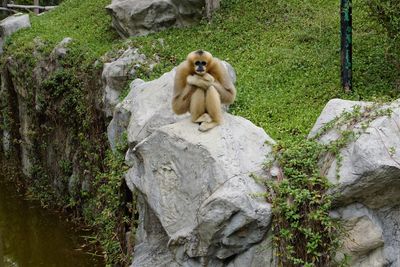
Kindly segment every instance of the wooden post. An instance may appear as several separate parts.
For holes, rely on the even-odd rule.
[[[39,0],[34,0],[34,6],[39,6]],[[39,14],[39,9],[35,8],[34,11],[35,14]]]
[[[341,82],[342,86],[346,92],[350,92],[352,89],[352,4],[351,0],[341,0],[340,10],[341,18]]]
[[[208,20],[211,20],[213,12],[220,7],[220,0],[206,0],[206,16]]]

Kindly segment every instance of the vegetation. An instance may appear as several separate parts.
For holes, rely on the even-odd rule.
[[[265,129],[280,144],[276,147],[277,157],[282,166],[285,179],[279,184],[272,184],[270,197],[279,226],[274,229],[282,263],[312,266],[327,263],[338,244],[335,235],[339,230],[328,215],[332,199],[324,194],[329,186],[324,176],[317,171],[317,160],[323,151],[333,153],[340,146],[322,147],[314,142],[303,140],[328,100],[337,97],[355,100],[389,100],[399,97],[395,64],[387,64],[386,49],[393,46],[392,40],[398,38],[386,39],[386,32],[392,31],[369,18],[370,11],[363,0],[353,0],[354,46],[354,92],[346,95],[340,87],[339,70],[339,1],[319,0],[312,1],[284,0],[223,0],[221,9],[210,22],[204,21],[192,28],[172,29],[122,42],[110,27],[111,19],[103,9],[110,0],[66,0],[56,9],[40,16],[31,16],[32,28],[20,31],[6,41],[3,65],[10,56],[19,68],[14,70],[14,76],[20,77],[19,83],[29,90],[31,99],[38,99],[38,107],[33,100],[28,107],[36,126],[31,131],[33,143],[31,154],[33,179],[28,182],[31,194],[41,198],[45,206],[55,202],[85,218],[86,222],[98,230],[96,238],[105,250],[109,265],[128,260],[122,256],[126,248],[122,229],[129,229],[135,213],[134,196],[126,196],[122,175],[125,168],[121,151],[113,153],[107,149],[104,135],[106,120],[95,108],[96,104],[93,100],[98,96],[100,73],[105,53],[128,45],[137,47],[149,57],[158,56],[160,61],[151,74],[143,71],[141,78],[152,79],[173,68],[192,50],[202,48],[231,63],[236,70],[238,97],[230,112],[247,118]],[[48,139],[54,138],[53,126],[62,124],[72,137],[68,144],[60,144],[61,150],[70,145],[81,163],[76,166],[73,154],[66,157],[59,156],[55,173],[64,177],[60,188],[53,188],[54,168],[43,163]],[[71,37],[74,41],[68,45],[69,55],[61,62],[62,70],[52,73],[41,85],[25,78],[31,76],[39,60],[48,57],[53,47],[66,37]],[[72,173],[78,174],[74,195],[66,193]],[[293,242],[302,242],[307,250],[297,251]],[[2,127],[12,127],[13,119],[9,119]],[[10,114],[9,108],[3,108],[3,114]]]
[[[386,0],[382,1],[372,0],[367,1],[371,11],[371,15],[381,24],[386,31],[389,38],[388,43],[388,52],[386,56],[389,60],[393,61],[396,66],[399,74],[400,72],[400,2],[395,0]],[[400,80],[397,80],[397,87],[400,84]]]
[[[331,266],[336,252],[340,245],[340,228],[338,223],[328,215],[332,207],[332,196],[325,193],[330,187],[326,177],[320,172],[319,160],[322,154],[326,151],[326,147],[314,141],[302,140],[275,146],[276,161],[282,166],[283,177],[279,181],[268,183],[271,192],[267,196],[268,201],[273,205],[274,222],[272,226],[274,236],[273,243],[275,248],[279,266],[291,267],[298,266],[318,266],[322,267]]]

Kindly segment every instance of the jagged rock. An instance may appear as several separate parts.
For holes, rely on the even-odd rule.
[[[342,258],[344,254],[350,257],[350,266],[365,267],[373,266],[375,267],[384,266],[387,262],[384,257],[383,250],[384,243],[383,236],[383,230],[381,226],[380,219],[375,215],[373,211],[360,204],[352,204],[350,205],[339,209],[331,214],[335,217],[341,218],[344,222],[344,228],[346,231],[346,235],[344,236],[343,247],[338,257]]]
[[[348,209],[342,219],[353,225],[350,235],[358,241],[352,246],[347,241],[348,251],[355,257],[353,266],[400,266],[400,230],[398,226],[400,222],[400,107],[400,100],[387,104],[381,104],[333,99],[327,104],[308,137],[318,136],[317,140],[323,143],[329,143],[338,139],[342,130],[350,130],[356,133],[357,138],[349,142],[345,147],[341,149],[339,157],[325,157],[322,167],[330,181],[334,186],[330,193],[335,196],[335,206]],[[363,114],[364,120],[360,121],[354,121],[349,125],[342,125],[338,129],[334,127],[321,135],[317,135],[322,127],[344,111],[352,111],[355,106],[360,106],[359,114]],[[364,213],[359,215],[361,209]]]
[[[108,139],[113,149],[121,140],[121,134],[127,131],[128,142],[133,146],[151,134],[156,129],[164,125],[170,124],[175,122],[188,115],[178,116],[173,113],[171,103],[175,70],[175,69],[161,76],[159,79],[148,82],[138,79],[134,80],[130,86],[130,92],[126,98],[115,107],[113,118],[108,127]],[[227,69],[234,83],[236,80],[236,74],[230,63],[224,62],[224,65]]]
[[[9,36],[13,33],[21,29],[31,27],[30,22],[29,15],[27,14],[18,13],[18,14],[13,15],[6,18],[1,21],[0,22],[0,55],[3,51],[3,48],[2,50],[4,39],[8,36]]]
[[[53,50],[50,56],[51,59],[55,60],[64,58],[67,54],[68,53],[68,49],[67,47],[73,40],[73,39],[69,37],[65,37]]]
[[[223,124],[206,133],[198,132],[198,125],[191,122],[188,116],[177,116],[172,111],[171,102],[175,69],[156,80],[148,82],[137,79],[132,82],[130,93],[115,109],[113,119],[108,128],[109,141],[114,147],[121,138],[122,133],[126,130],[130,148],[126,157],[127,162],[131,167],[126,176],[127,183],[131,190],[139,192],[139,206],[140,214],[133,266],[205,266],[226,266],[230,264],[245,264],[251,265],[256,255],[254,246],[262,241],[266,234],[271,220],[270,205],[261,197],[255,195],[264,191],[263,187],[255,182],[251,174],[262,173],[262,165],[272,148],[264,142],[274,143],[265,132],[245,119],[226,114]],[[229,72],[235,81],[235,73],[231,66],[226,63]]]
[[[263,188],[250,176],[262,172],[261,166],[272,149],[266,142],[273,143],[272,139],[262,130],[243,118],[225,114],[223,124],[209,132],[205,133],[198,131],[198,126],[186,118],[176,123],[161,127],[128,152],[127,159],[133,165],[126,176],[128,186],[133,190],[138,190],[160,223],[168,238],[169,247],[180,266],[200,266],[206,262],[211,266],[227,266],[226,261],[245,251],[263,240],[271,219],[270,205],[261,197],[255,195],[263,192]],[[156,251],[146,251],[150,256]],[[253,258],[247,257],[250,263]]]
[[[144,54],[140,54],[137,49],[132,48],[128,48],[120,57],[113,61],[109,63],[105,63],[103,69],[102,78],[104,86],[103,93],[103,109],[107,117],[112,117],[115,106],[120,102],[119,97],[122,91],[125,87],[128,80],[135,76],[136,69],[142,65],[146,63],[146,57]]]
[[[400,101],[396,101],[391,104],[380,106],[377,110],[384,111],[388,109],[392,110],[391,116],[380,116],[370,122],[366,129],[365,123],[358,123],[350,127],[354,131],[360,131],[361,135],[354,141],[349,143],[341,151],[341,161],[338,167],[336,158],[332,158],[327,165],[327,176],[330,181],[336,185],[334,191],[338,196],[337,201],[347,205],[357,200],[370,207],[379,208],[388,205],[393,205],[400,204],[400,133],[399,129],[400,121]],[[340,113],[344,110],[350,111],[353,106],[360,106],[364,107],[373,105],[373,103],[359,102],[340,100],[331,100],[324,109],[311,132],[310,137],[314,136],[323,125],[331,120],[333,116]],[[338,138],[340,129],[332,129],[318,139],[325,144]]]
[[[198,21],[203,17],[205,8],[207,12],[207,17],[215,9],[219,7],[219,1],[213,0],[140,0],[114,0],[106,8],[112,17],[112,25],[122,37],[138,36],[162,30],[171,27],[180,27],[190,25]]]
[[[30,24],[29,15],[27,14],[18,13],[18,14],[13,15],[6,18],[1,21],[0,22],[0,36],[4,38],[5,37],[9,36],[13,33],[21,29],[30,27],[31,25]]]

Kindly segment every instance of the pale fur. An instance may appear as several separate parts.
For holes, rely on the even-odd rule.
[[[174,91],[172,103],[173,111],[177,114],[183,114],[189,111],[193,122],[201,123],[199,127],[199,131],[207,131],[222,123],[222,115],[221,104],[230,104],[234,102],[236,94],[236,90],[228,73],[219,59],[215,58],[208,52],[204,51],[202,52],[194,51],[189,54],[186,60],[179,65],[176,70],[174,85]],[[203,61],[207,62],[205,74],[200,75],[195,72],[194,61]]]

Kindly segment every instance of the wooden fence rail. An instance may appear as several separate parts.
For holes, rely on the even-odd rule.
[[[55,8],[58,6],[45,6],[29,5],[23,5],[11,4],[7,4],[7,8],[17,8],[28,9],[32,9],[47,10],[45,11],[50,10]]]

